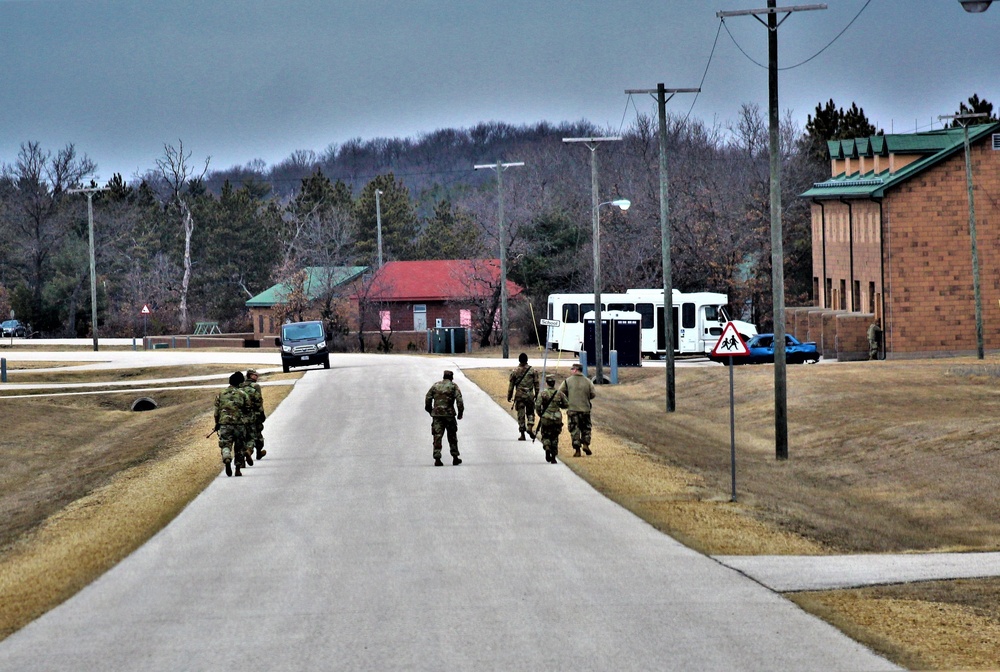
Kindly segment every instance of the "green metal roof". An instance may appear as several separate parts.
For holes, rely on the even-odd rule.
[[[305,290],[308,299],[314,299],[326,288],[332,286],[338,286],[348,283],[361,276],[369,268],[365,266],[346,266],[344,267],[307,267],[303,269],[307,276],[305,284]],[[280,283],[246,301],[246,307],[270,307],[276,304],[284,302],[290,290],[288,285]]]
[[[882,198],[889,189],[896,186],[964,149],[964,134],[962,128],[940,130],[914,134],[874,136],[861,140],[855,139],[827,141],[831,159],[842,159],[846,157],[857,157],[859,151],[865,150],[865,156],[896,154],[921,154],[921,158],[890,174],[887,169],[876,174],[872,171],[863,174],[839,175],[822,182],[814,183],[813,187],[800,195],[804,198],[819,199],[862,198]],[[982,140],[1000,129],[1000,123],[969,126],[969,139],[970,145]]]

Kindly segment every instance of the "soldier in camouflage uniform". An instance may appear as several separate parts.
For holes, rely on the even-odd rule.
[[[245,464],[245,455],[243,449],[245,442],[243,429],[244,423],[243,418],[249,411],[249,401],[244,391],[239,388],[245,379],[241,372],[236,372],[229,377],[229,387],[220,392],[215,401],[215,429],[218,433],[220,449],[227,476],[233,476],[232,468],[235,461],[235,476],[242,476],[241,470]]]
[[[519,356],[519,366],[510,372],[507,399],[508,403],[513,400],[517,411],[518,425],[520,435],[518,441],[525,441],[525,434],[526,430],[534,438],[533,429],[535,418],[535,397],[540,392],[538,374],[528,363],[528,356],[522,352]]]
[[[555,389],[555,377],[549,373],[546,377],[546,388],[539,393],[536,405],[539,410],[540,417],[538,429],[540,434],[547,461],[553,464],[557,463],[556,457],[558,453],[558,443],[563,425],[562,409],[568,408],[568,401],[563,393]]]
[[[591,413],[592,405],[591,400],[596,396],[594,384],[582,374],[582,364],[574,363],[571,368],[571,375],[565,379],[559,389],[566,397],[568,401],[567,417],[568,421],[568,429],[572,438],[575,458],[581,456],[581,448],[586,455],[593,454],[590,448],[591,436]]]
[[[246,379],[241,388],[246,394],[249,399],[252,410],[246,428],[248,432],[246,450],[249,457],[255,450],[256,455],[251,458],[260,461],[267,451],[263,449],[264,441],[262,433],[265,414],[261,388],[258,383],[259,375],[255,369],[249,369],[246,373]]]
[[[461,392],[457,385],[453,381],[453,372],[445,369],[443,379],[432,386],[425,395],[425,409],[432,417],[433,455],[435,462],[435,466],[444,466],[441,459],[442,449],[442,437],[446,431],[453,461],[453,465],[460,465],[462,461],[459,456],[457,429],[457,421],[462,419],[464,412],[464,405]]]

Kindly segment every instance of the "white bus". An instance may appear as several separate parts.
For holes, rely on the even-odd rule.
[[[729,300],[726,294],[709,292],[684,293],[673,289],[673,341],[675,354],[706,354],[712,351],[726,324],[730,320],[725,307]],[[666,355],[663,308],[663,289],[630,289],[623,293],[601,293],[602,320],[604,311],[627,311],[640,313],[641,318],[641,348],[643,357],[662,358]],[[547,318],[560,321],[560,326],[547,328],[550,348],[579,353],[584,347],[584,318],[593,319],[594,297],[593,293],[564,293],[548,295]],[[757,333],[755,326],[747,322],[732,320],[745,341]]]

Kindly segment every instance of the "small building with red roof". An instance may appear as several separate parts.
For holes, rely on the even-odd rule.
[[[422,332],[437,327],[467,327],[478,333],[492,323],[499,323],[500,289],[500,262],[496,259],[478,260],[392,261],[372,272],[355,285],[356,290],[352,299],[363,331]],[[507,280],[508,297],[515,297],[523,291],[519,285]]]

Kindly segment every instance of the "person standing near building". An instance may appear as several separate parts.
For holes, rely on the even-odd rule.
[[[562,409],[568,408],[568,401],[563,393],[555,389],[555,377],[549,373],[546,377],[546,388],[539,393],[537,403],[540,418],[538,428],[547,461],[553,464],[557,464],[558,444],[563,425]]]
[[[249,369],[246,373],[246,379],[241,387],[249,399],[251,410],[246,427],[248,435],[246,448],[248,455],[255,452],[252,459],[259,460],[266,455],[266,450],[263,449],[264,441],[262,433],[265,414],[261,387],[258,382],[260,374],[254,369]]]
[[[877,360],[879,357],[879,352],[883,333],[877,316],[869,326],[867,332],[867,337],[869,348],[869,360]]]
[[[244,380],[244,375],[240,372],[236,372],[229,377],[229,386],[220,392],[215,401],[214,417],[215,429],[218,433],[218,441],[227,478],[233,475],[233,463],[235,463],[235,476],[242,476],[241,470],[245,465],[244,417],[249,411],[249,402],[245,393],[240,387]]]
[[[568,427],[572,440],[575,458],[581,456],[581,448],[586,455],[593,454],[590,448],[591,436],[591,414],[592,406],[591,401],[596,395],[594,384],[582,374],[582,364],[574,363],[571,368],[571,375],[565,379],[558,390],[566,396],[568,403],[567,411]]]
[[[518,440],[525,441],[525,431],[531,432],[535,422],[535,399],[540,391],[538,373],[528,363],[528,357],[526,353],[521,353],[518,358],[519,366],[510,372],[507,399],[508,403],[513,400],[517,411],[518,425],[520,434]]]
[[[453,381],[453,371],[445,370],[443,374],[443,379],[432,386],[425,395],[425,411],[432,416],[433,455],[436,466],[444,466],[441,459],[442,451],[442,436],[447,432],[450,451],[455,466],[460,465],[462,461],[459,456],[457,430],[457,421],[462,419],[464,412],[464,405],[460,389]]]

